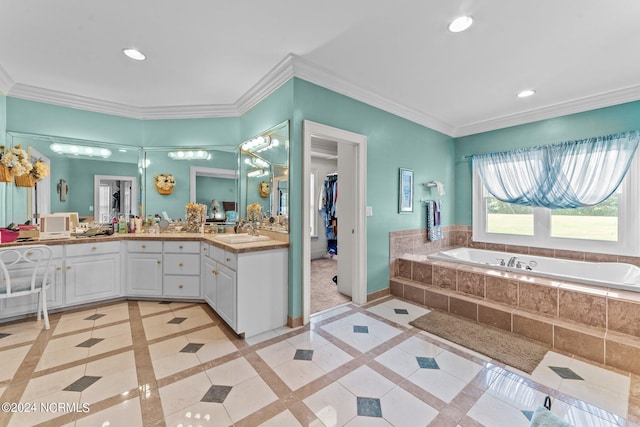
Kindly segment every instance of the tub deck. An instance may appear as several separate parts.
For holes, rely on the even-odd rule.
[[[533,276],[522,272],[502,271],[496,268],[475,266],[444,261],[432,261],[425,255],[407,255],[394,261],[390,283],[390,291],[392,295],[432,308],[454,313],[476,321],[497,327],[547,344],[555,350],[574,355],[608,366],[640,374],[640,293],[614,288],[600,287],[574,281],[566,281]]]

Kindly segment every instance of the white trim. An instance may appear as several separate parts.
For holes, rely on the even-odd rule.
[[[234,179],[234,180],[238,178],[238,171],[234,170],[217,168],[211,168],[199,166],[190,166],[190,201],[195,203],[196,199],[196,177],[201,176],[230,179]]]
[[[354,82],[295,54],[289,53],[234,103],[152,107],[138,107],[14,82],[6,71],[0,67],[0,91],[11,97],[143,120],[227,117],[237,117],[244,114],[293,77],[299,78],[349,97],[452,137],[460,137],[533,122],[620,104],[640,100],[640,85],[597,94],[537,109],[457,126],[442,119],[406,106],[360,86]]]
[[[625,88],[581,98],[537,109],[467,124],[458,127],[452,137],[461,137],[513,126],[525,124],[547,119],[573,114],[635,101],[640,100],[640,85]]]
[[[311,259],[309,230],[310,220],[307,213],[310,203],[309,196],[309,182],[311,159],[311,141],[314,137],[346,143],[354,144],[357,152],[356,215],[355,227],[356,245],[354,280],[352,295],[352,301],[356,304],[363,304],[367,302],[367,277],[366,262],[367,254],[366,213],[367,137],[362,135],[306,120],[303,120],[302,204],[302,230],[301,237],[302,241],[303,287],[302,291],[303,307],[303,323],[307,324],[310,319],[310,263]]]
[[[137,201],[138,193],[138,186],[137,182],[138,178],[134,176],[123,176],[101,175],[94,175],[94,219],[99,223],[98,212],[97,208],[99,205],[99,188],[101,180],[130,181],[131,181],[131,213],[134,215],[139,215],[138,208],[138,199]]]

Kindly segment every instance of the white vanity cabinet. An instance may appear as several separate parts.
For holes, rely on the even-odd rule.
[[[205,299],[235,332],[249,337],[286,325],[287,315],[288,249],[274,249],[237,253],[212,245],[203,244],[203,251],[206,255],[203,260],[203,294]]]
[[[236,254],[224,250],[215,246],[204,243],[202,244],[203,260],[202,276],[203,291],[203,295],[205,299],[209,304],[228,325],[237,332],[237,322],[236,273],[235,269],[236,265]]]
[[[62,245],[51,246],[53,254],[49,270],[50,287],[46,290],[47,296],[47,309],[53,309],[63,306],[63,300],[64,281],[63,266],[64,250]],[[0,317],[8,317],[32,313],[36,313],[39,294],[33,294],[13,298],[0,300],[2,305],[0,307]]]
[[[162,264],[163,254],[163,241],[147,241],[131,240],[125,242],[127,247],[126,258],[126,283],[127,295],[136,296],[141,296],[158,297],[162,295],[163,283],[163,268]]]
[[[200,284],[200,243],[196,241],[165,241],[163,255],[163,290],[162,295],[168,297],[174,298],[201,299]]]
[[[110,242],[75,244],[65,245],[65,305],[72,305],[116,297],[121,295],[120,241]]]

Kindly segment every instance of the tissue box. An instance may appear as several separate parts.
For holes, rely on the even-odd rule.
[[[13,242],[18,238],[19,234],[19,232],[17,232],[6,229],[2,228],[4,229],[0,229],[0,243],[8,243]]]
[[[19,234],[18,238],[25,238],[38,239],[39,237],[39,233],[38,226],[36,225],[18,225],[19,229]]]

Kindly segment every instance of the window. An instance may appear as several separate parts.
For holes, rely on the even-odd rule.
[[[635,158],[625,178],[614,194],[598,205],[572,209],[558,209],[534,208],[501,202],[493,197],[486,189],[477,173],[473,173],[473,240],[481,242],[553,248],[571,250],[628,255],[636,255],[640,249],[638,243],[640,235],[638,226],[634,216],[640,207],[640,161]]]

